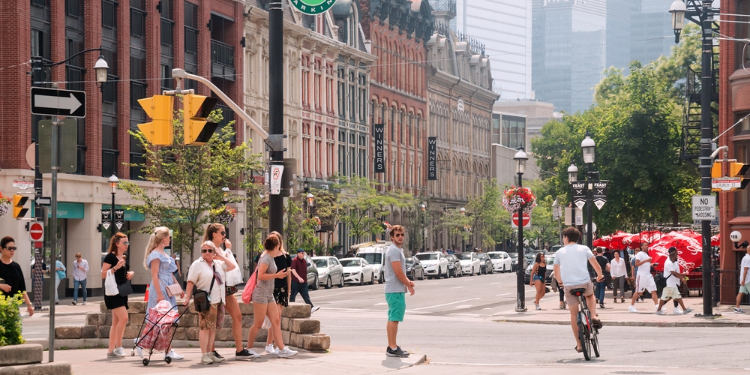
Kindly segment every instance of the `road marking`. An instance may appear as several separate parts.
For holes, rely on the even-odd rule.
[[[434,308],[437,307],[441,307],[456,304],[478,299],[480,298],[473,298],[469,299],[443,304],[437,305],[407,310],[410,311],[416,311]]]
[[[473,305],[460,305],[455,307],[457,309],[463,309],[471,307]]]
[[[455,313],[457,314],[452,314],[450,315],[461,316],[480,316],[480,314],[463,314]]]
[[[510,291],[509,293],[505,293],[496,295],[497,296],[503,296],[511,294]]]
[[[451,287],[450,289],[455,289],[464,288],[464,286],[459,286],[455,287]]]

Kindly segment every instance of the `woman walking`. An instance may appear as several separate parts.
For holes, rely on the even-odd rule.
[[[201,246],[201,258],[193,262],[188,272],[188,280],[185,304],[187,306],[194,289],[208,292],[211,305],[209,309],[199,313],[199,342],[202,355],[201,364],[219,363],[224,361],[224,357],[217,357],[211,349],[214,345],[216,330],[222,327],[224,322],[226,297],[225,292],[226,273],[236,268],[235,262],[230,262],[222,253],[218,252],[211,241],[205,241]]]
[[[249,347],[248,350],[253,356],[260,357],[257,353],[252,350],[252,346],[258,333],[266,317],[271,321],[271,328],[268,332],[273,332],[274,338],[279,337],[275,341],[279,349],[276,355],[283,358],[290,357],[298,353],[285,347],[282,339],[280,323],[280,317],[277,304],[275,302],[273,294],[274,286],[274,280],[279,279],[284,279],[288,276],[288,272],[283,269],[278,271],[274,259],[277,256],[281,255],[280,242],[276,236],[270,235],[264,242],[264,251],[259,258],[258,271],[258,283],[252,294],[252,299],[254,315],[254,321],[249,333],[248,342]]]
[[[617,303],[617,293],[619,287],[621,303],[624,303],[625,285],[625,279],[627,274],[625,261],[620,256],[620,252],[616,250],[613,254],[614,256],[610,264],[610,270],[613,286],[613,293],[614,303]]]
[[[172,307],[177,306],[176,296],[167,294],[167,287],[174,284],[179,284],[173,274],[177,270],[176,261],[165,253],[164,248],[170,245],[171,240],[168,227],[157,227],[151,235],[145,253],[144,261],[143,265],[145,269],[150,271],[151,279],[149,290],[149,298],[146,312],[163,300],[167,299]],[[165,353],[165,358],[168,356],[175,360],[184,359],[184,356],[178,355],[170,348]],[[142,356],[141,348],[137,346],[138,355]],[[184,293],[181,293],[181,298],[184,298]]]
[[[535,304],[536,310],[542,310],[539,304],[541,299],[544,297],[546,290],[545,282],[546,272],[546,260],[543,252],[538,252],[532,270],[530,274],[531,278],[530,286],[534,286],[536,289]]]
[[[292,261],[291,257],[284,248],[284,244],[281,233],[274,231],[269,234],[277,237],[279,241],[279,248],[281,254],[274,257],[274,262],[276,266],[277,270],[285,270],[289,272],[286,278],[274,280],[274,289],[273,291],[274,301],[278,307],[277,312],[280,319],[284,307],[288,306],[288,302],[291,291],[291,273],[290,269]],[[269,331],[267,337],[267,343],[265,351],[269,354],[277,354],[279,349],[277,341],[282,341],[282,337],[276,338],[272,331]],[[274,348],[275,341],[277,347]]]
[[[109,344],[107,357],[125,357],[125,353],[122,345],[122,340],[126,325],[128,321],[128,296],[117,295],[109,296],[104,295],[105,306],[112,311],[112,323],[109,334]],[[108,253],[103,260],[101,276],[103,280],[107,278],[107,272],[112,269],[117,285],[121,285],[132,279],[134,272],[130,271],[123,254],[128,250],[129,243],[128,238],[125,234],[118,232],[111,239]]]
[[[235,360],[247,360],[253,357],[244,347],[242,340],[242,316],[236,295],[237,291],[236,285],[242,282],[241,271],[231,250],[232,246],[231,242],[226,237],[226,230],[223,224],[217,223],[208,225],[204,237],[204,242],[209,241],[213,244],[216,253],[224,257],[228,263],[233,264],[232,270],[227,271],[225,290],[225,306],[226,310],[232,319],[232,332],[236,347]],[[216,351],[213,345],[209,349],[215,358],[224,358]]]
[[[8,235],[0,240],[0,279],[5,280],[0,285],[0,295],[4,295],[11,298],[21,292],[24,301],[27,307],[27,311],[31,317],[34,313],[34,309],[26,292],[25,279],[20,265],[12,260],[17,250],[14,239]]]

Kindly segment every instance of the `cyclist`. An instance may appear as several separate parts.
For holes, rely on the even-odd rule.
[[[569,308],[573,333],[577,343],[575,348],[576,352],[583,352],[578,334],[577,315],[579,311],[579,303],[577,298],[571,294],[570,290],[581,288],[585,289],[586,304],[591,312],[592,322],[596,328],[601,328],[601,322],[597,315],[592,281],[589,275],[587,263],[593,267],[597,275],[596,279],[598,283],[604,279],[601,268],[591,250],[587,246],[576,244],[582,234],[574,227],[567,227],[562,233],[564,247],[556,252],[554,264],[554,272],[557,282],[564,284],[564,291]]]

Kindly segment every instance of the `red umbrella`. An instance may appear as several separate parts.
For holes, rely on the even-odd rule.
[[[645,241],[650,243],[659,240],[664,235],[659,231],[644,231],[640,233],[640,235],[641,241]]]
[[[711,246],[719,246],[720,244],[720,234],[717,234],[711,237]]]
[[[660,263],[654,267],[657,271],[663,271],[664,264],[668,258],[668,248],[675,247],[678,252],[678,262],[682,269],[687,272],[702,265],[702,258],[701,235],[690,230],[679,231],[671,232],[662,236],[663,237],[649,246],[649,255],[653,258],[652,263]]]
[[[610,249],[624,249],[623,240],[627,237],[631,235],[622,231],[617,231],[615,234],[611,235],[604,236],[600,238],[593,241],[593,246],[598,247],[604,247]]]

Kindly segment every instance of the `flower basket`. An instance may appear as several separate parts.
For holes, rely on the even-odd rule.
[[[531,213],[532,209],[537,205],[536,198],[529,188],[519,187],[520,188],[512,187],[509,189],[504,191],[503,196],[502,203],[506,210],[511,213],[518,213],[519,208],[523,207],[523,213]]]
[[[11,198],[3,196],[1,192],[0,195],[0,217],[1,217],[7,214],[10,210],[11,202]]]
[[[216,222],[224,224],[228,224],[233,222],[236,218],[237,214],[237,210],[233,208],[226,206],[223,210],[219,209],[214,216]]]

